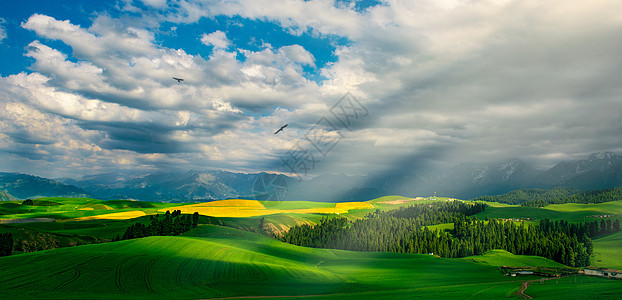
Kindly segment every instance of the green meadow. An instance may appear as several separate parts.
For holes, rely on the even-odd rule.
[[[0,274],[3,279],[2,294],[10,298],[148,298],[157,297],[190,298],[233,297],[246,295],[265,296],[289,296],[324,295],[329,298],[346,296],[357,297],[364,295],[390,298],[396,296],[419,296],[429,298],[443,298],[448,294],[463,298],[479,295],[493,298],[510,296],[520,285],[521,280],[501,275],[494,263],[464,259],[445,259],[427,255],[359,252],[306,248],[283,243],[257,234],[222,226],[203,225],[181,236],[153,237],[102,244],[78,246],[11,256],[0,258],[3,267]]]
[[[65,220],[83,217],[89,217],[113,213],[118,213],[134,211],[141,211],[147,214],[156,214],[158,210],[181,205],[177,203],[150,202],[142,201],[120,200],[113,200],[107,201],[88,198],[71,198],[49,197],[34,200],[35,205],[21,205],[22,201],[8,201],[0,202],[0,222],[3,219],[16,219],[47,218],[57,220]]]
[[[553,220],[566,220],[570,222],[584,222],[598,220],[595,216],[610,215],[615,215],[619,218],[622,214],[622,200],[596,204],[579,204],[573,203],[549,205],[543,208],[533,207],[524,207],[516,205],[512,205],[484,202],[490,206],[484,211],[476,215],[481,219],[486,217],[491,218],[528,218],[536,220],[546,218]]]
[[[492,250],[483,255],[456,259],[442,258],[431,255],[349,251],[300,247],[267,237],[262,229],[274,227],[283,230],[295,224],[313,223],[336,214],[304,213],[283,213],[250,217],[218,217],[201,216],[199,226],[179,236],[157,236],[106,243],[135,222],[148,222],[150,216],[181,204],[132,201],[106,201],[84,198],[43,198],[33,206],[26,206],[17,201],[0,202],[0,219],[21,219],[50,218],[52,222],[39,222],[0,224],[0,232],[10,232],[15,235],[36,233],[54,236],[66,244],[80,242],[89,244],[20,254],[0,258],[0,295],[5,299],[22,298],[113,299],[132,298],[179,298],[183,299],[245,297],[309,297],[323,299],[397,298],[456,299],[522,299],[515,294],[526,280],[531,282],[525,293],[531,297],[551,299],[588,298],[609,299],[622,294],[622,281],[578,275],[540,282],[537,276],[504,276],[499,266],[561,268],[565,266],[551,260],[534,256],[514,255],[504,250]],[[478,218],[529,218],[534,222],[541,218],[577,222],[594,219],[594,215],[621,215],[622,201],[600,204],[565,204],[536,208],[491,204]],[[593,266],[622,269],[622,232],[594,239]],[[369,201],[373,209],[355,209],[341,215],[356,220],[377,209],[386,210],[414,204],[448,199],[418,199],[396,196],[388,196]],[[331,204],[298,201],[289,203],[262,203],[266,208],[277,207],[282,210],[318,208],[332,208]],[[143,216],[112,219],[90,217],[114,214],[119,215],[140,211]],[[433,230],[452,230],[453,223],[428,226]]]
[[[592,261],[592,266],[612,268],[622,270],[622,231],[616,233],[605,236],[594,240],[594,255]]]

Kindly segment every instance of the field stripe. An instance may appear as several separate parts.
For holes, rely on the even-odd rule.
[[[160,257],[156,257],[155,259],[150,260],[146,267],[145,266],[144,277],[145,284],[147,288],[147,289],[153,293],[157,293],[153,288],[150,279],[150,275],[152,266],[160,259]]]
[[[74,270],[74,276],[62,284],[53,289],[55,290],[58,290],[63,288],[69,284],[77,280],[80,276],[80,272],[77,268],[75,269]]]
[[[117,265],[115,271],[115,286],[121,291],[125,293],[129,293],[129,291],[122,286],[121,277],[122,272],[121,271],[123,265],[133,258],[137,257],[135,256],[131,256],[126,258],[118,264]]]
[[[183,288],[184,284],[182,279],[183,273],[184,275],[183,271],[186,266],[192,259],[185,259],[184,262],[181,263],[177,271],[176,281],[179,286]]]

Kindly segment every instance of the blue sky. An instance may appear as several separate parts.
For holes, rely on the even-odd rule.
[[[0,161],[0,171],[20,172],[50,177],[73,177],[116,170],[219,169],[247,172],[269,171],[286,172],[281,161],[293,149],[316,150],[305,138],[311,133],[327,138],[340,137],[329,153],[314,153],[323,160],[312,173],[367,174],[452,165],[462,162],[498,162],[517,157],[543,169],[564,160],[578,159],[599,151],[622,152],[622,79],[620,1],[602,0],[588,3],[571,0],[562,4],[536,0],[300,1],[237,0],[233,1],[191,0],[137,0],[77,1],[5,1],[0,12]],[[340,123],[331,111],[344,95],[350,95],[369,113],[344,129],[330,125]],[[273,133],[284,124],[290,124],[282,133]],[[180,84],[171,77],[185,78]]]
[[[267,44],[277,48],[294,44],[301,45],[314,56],[317,68],[304,67],[306,76],[321,83],[321,76],[317,70],[338,59],[333,52],[337,46],[349,44],[347,38],[334,35],[324,35],[310,30],[293,32],[270,20],[253,20],[236,16],[215,16],[211,18],[203,18],[194,23],[180,24],[169,22],[162,22],[151,28],[155,34],[155,42],[162,47],[184,50],[188,54],[208,57],[214,48],[200,42],[201,35],[207,32],[222,31],[230,37],[230,49],[240,48],[253,51],[264,49]],[[0,13],[0,17],[5,20],[3,26],[7,35],[0,50],[0,55],[7,58],[0,62],[0,75],[5,76],[27,70],[32,61],[24,58],[24,48],[38,36],[33,32],[20,27],[33,13],[51,16],[58,20],[70,20],[72,24],[87,27],[91,26],[94,18],[98,15],[107,15],[114,18],[140,18],[140,14],[123,11],[120,7],[123,3],[117,0],[101,1],[74,1],[65,2],[42,0],[44,1],[27,1],[7,2]],[[52,40],[47,40],[55,47],[70,55],[71,49],[66,44]],[[149,5],[134,0],[131,4],[142,10],[149,11]],[[355,8],[360,10],[378,3],[372,1],[364,1]],[[245,57],[240,54],[237,58],[243,61]],[[75,61],[73,57],[69,56],[68,59]]]

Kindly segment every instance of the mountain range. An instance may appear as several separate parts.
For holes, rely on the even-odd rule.
[[[585,159],[560,163],[547,170],[539,170],[518,159],[497,163],[464,163],[445,170],[420,170],[412,173],[396,172],[390,174],[359,176],[328,174],[302,181],[283,175],[278,175],[282,186],[286,186],[287,200],[300,200],[333,202],[344,201],[367,200],[383,195],[396,194],[408,196],[429,196],[434,194],[464,199],[469,199],[484,195],[496,195],[523,188],[548,188],[563,186],[586,190],[593,190],[622,186],[622,154],[607,152],[593,153]],[[253,198],[253,186],[257,179],[267,173],[248,174],[223,171],[200,171],[193,170],[185,172],[165,172],[147,173],[124,171],[91,175],[80,178],[68,178],[48,179],[24,174],[0,173],[0,188],[11,196],[20,199],[48,196],[58,196],[75,197],[88,196],[100,199],[133,199],[151,201],[180,202],[192,202],[234,198]]]

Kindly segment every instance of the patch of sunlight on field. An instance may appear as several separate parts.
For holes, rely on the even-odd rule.
[[[227,200],[222,200],[204,203],[199,204],[202,206],[213,207],[251,207],[263,209],[265,208],[262,203],[256,200],[231,199]]]
[[[86,207],[82,208],[78,208],[77,210],[85,211],[90,210],[94,210],[94,208],[92,207]]]
[[[145,212],[136,210],[137,211],[132,211],[112,213],[92,216],[82,217],[77,218],[73,219],[70,219],[70,221],[81,221],[96,220],[103,219],[118,220],[122,220],[140,217],[146,215],[146,213]]]
[[[605,202],[606,203],[590,204],[567,203],[563,204],[552,204],[545,207],[545,209],[563,212],[591,211],[612,213],[613,214],[618,214],[622,213],[622,199],[617,201]]]
[[[345,202],[343,203],[337,203],[335,208],[338,209],[354,210],[355,209],[370,209],[375,207],[370,203],[366,202]]]
[[[268,215],[283,213],[306,214],[347,214],[350,210],[361,209],[370,209],[374,207],[372,204],[365,202],[358,202],[338,203],[333,207],[323,207],[303,209],[266,209],[259,201],[251,200],[244,200],[237,199],[233,200],[223,200],[182,206],[165,208],[158,211],[163,212],[170,210],[179,210],[185,214],[190,214],[197,212],[202,215],[217,217],[250,217]]]

